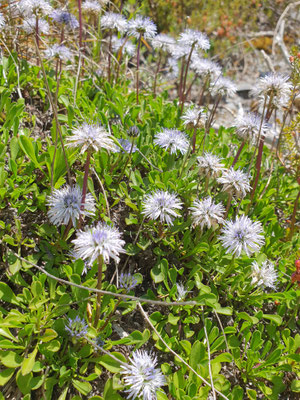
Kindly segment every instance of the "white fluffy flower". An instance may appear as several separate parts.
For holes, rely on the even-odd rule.
[[[115,145],[113,140],[111,134],[107,132],[103,126],[99,125],[92,125],[85,123],[72,131],[73,135],[66,138],[67,142],[67,146],[72,147],[81,147],[81,153],[83,153],[87,150],[92,148],[96,151],[98,151],[102,148],[109,150],[115,151]]]
[[[54,44],[54,45],[47,48],[44,52],[45,57],[47,58],[51,58],[56,57],[63,61],[67,61],[72,60],[73,56],[71,50],[65,46],[60,44]]]
[[[76,226],[76,222],[79,218],[80,214],[86,216],[90,216],[94,215],[95,211],[95,207],[94,200],[91,194],[87,194],[85,199],[84,208],[83,210],[80,210],[82,203],[82,194],[79,186],[71,186],[67,185],[59,189],[54,189],[50,196],[49,195],[47,199],[47,203],[50,208],[48,212],[48,216],[52,224],[57,225],[67,225],[71,219],[74,227]]]
[[[181,33],[179,38],[178,43],[184,46],[194,46],[198,49],[204,50],[208,50],[210,48],[210,44],[207,35],[197,30],[186,29]]]
[[[182,203],[178,200],[176,195],[166,191],[158,190],[154,192],[146,195],[143,201],[143,209],[142,213],[148,217],[153,220],[159,219],[163,224],[164,222],[169,225],[173,225],[173,219],[179,216],[177,210],[182,209]]]
[[[98,1],[92,0],[85,0],[82,4],[82,10],[88,13],[90,13],[98,15],[101,11],[101,5]]]
[[[176,43],[175,39],[170,36],[166,34],[158,34],[153,38],[151,42],[153,47],[156,49],[161,49],[165,51],[169,51],[170,50],[170,46],[172,46]]]
[[[192,56],[191,68],[197,75],[201,76],[205,76],[210,75],[216,79],[221,75],[222,71],[220,66],[216,63],[208,59],[201,58],[197,55],[193,55],[195,56]]]
[[[226,221],[224,226],[221,231],[222,235],[220,237],[223,246],[226,250],[226,253],[232,253],[238,257],[244,252],[249,258],[252,253],[259,251],[261,247],[264,243],[263,229],[261,223],[258,221],[252,222],[247,216],[243,215],[242,217],[237,217],[235,221]]]
[[[206,115],[203,108],[199,108],[195,107],[194,108],[190,108],[185,111],[181,118],[183,121],[183,125],[188,128],[191,127],[197,127],[199,128],[204,127],[205,121],[206,119]]]
[[[106,12],[101,18],[101,27],[104,29],[116,29],[118,32],[123,33],[127,31],[128,23],[126,19],[123,15],[116,13],[110,12]]]
[[[215,80],[211,85],[211,91],[213,95],[218,95],[227,96],[225,95],[231,96],[235,94],[237,90],[237,88],[233,81],[225,77],[220,77]]]
[[[220,175],[220,173],[224,170],[224,166],[221,162],[221,158],[209,152],[205,152],[203,156],[201,156],[197,157],[199,168],[199,173],[201,174],[208,175],[208,174],[214,178]]]
[[[274,289],[276,288],[277,274],[275,270],[274,265],[271,261],[267,260],[263,262],[262,263],[260,267],[256,261],[255,260],[252,264],[252,270],[251,277],[252,275],[252,280],[251,284],[264,287],[268,287]]]
[[[128,394],[128,399],[142,398],[144,400],[157,400],[157,391],[163,386],[166,384],[164,376],[160,370],[156,367],[157,363],[157,359],[154,355],[142,350],[138,350],[133,352],[130,364],[120,367],[124,370],[120,373],[124,374],[124,379],[125,385],[130,387],[126,391]]]
[[[2,13],[0,13],[0,29],[5,28],[3,27],[7,24],[6,23],[5,19]]]
[[[216,180],[223,185],[223,190],[233,194],[234,196],[242,198],[246,196],[247,192],[251,190],[249,179],[249,175],[245,173],[240,169],[234,170],[231,166],[231,168],[227,170],[223,170],[222,176]]]
[[[23,21],[22,28],[27,34],[31,34],[35,33],[36,27],[36,18],[37,17],[33,16],[29,18],[28,18]],[[47,21],[41,18],[38,21],[38,30],[39,34],[48,34],[49,32],[49,25]]]
[[[139,38],[141,34],[145,39],[149,39],[153,38],[156,34],[156,30],[157,30],[156,26],[151,19],[147,17],[138,16],[128,21],[128,34],[138,38]]]
[[[52,6],[50,4],[47,0],[20,0],[19,4],[18,2],[18,7],[21,15],[26,16],[32,16],[32,14],[37,15],[49,15],[53,10]]]
[[[50,15],[50,16],[54,21],[58,23],[63,24],[68,27],[72,29],[75,29],[79,27],[79,23],[75,16],[74,16],[67,11],[65,10],[59,9],[55,9]]]
[[[195,200],[190,208],[192,216],[193,224],[194,227],[200,224],[201,230],[206,226],[209,228],[214,225],[224,223],[223,217],[225,213],[225,207],[220,203],[216,204],[211,197],[207,197],[206,199],[202,200]]]
[[[173,58],[168,58],[166,65],[167,71],[167,72],[166,76],[170,79],[175,79],[178,77],[179,73],[178,61]]]
[[[121,51],[123,55],[126,54],[132,57],[135,53],[135,46],[129,41],[125,38],[122,38],[120,39],[115,36],[113,36],[112,39],[112,48],[114,52],[119,52],[121,49]]]
[[[191,46],[190,45],[186,45],[180,44],[178,42],[173,45],[171,45],[169,46],[169,50],[173,58],[177,60],[183,57],[184,57],[188,56],[191,50]]]
[[[87,260],[89,265],[92,265],[95,260],[101,255],[105,263],[109,263],[111,258],[118,262],[119,262],[119,254],[125,252],[124,248],[125,241],[121,239],[121,233],[114,227],[109,226],[105,223],[98,223],[97,227],[90,228],[85,231],[81,231],[77,234],[77,238],[72,241],[74,244],[74,254],[76,259]]]
[[[272,105],[276,106],[286,105],[289,99],[291,93],[292,85],[289,81],[289,76],[276,73],[270,73],[260,79],[256,87],[253,89],[252,94],[259,97],[263,103],[266,96],[267,100],[267,106],[271,98]]]
[[[174,129],[168,129],[164,128],[162,132],[160,132],[155,135],[154,142],[155,144],[160,146],[165,149],[170,149],[171,154],[175,153],[179,150],[182,154],[185,154],[188,150],[189,146],[189,142],[188,138],[186,134],[178,130]]]
[[[260,128],[261,122],[261,118],[259,115],[252,113],[248,113],[238,117],[235,124],[236,128],[236,132],[239,136],[245,140],[253,138],[253,136],[258,135]],[[263,122],[261,128],[261,134],[263,134],[267,128],[267,124]]]
[[[187,293],[190,293],[183,287],[185,286],[179,283],[176,284],[177,290],[177,301],[180,301],[184,300],[185,297]]]

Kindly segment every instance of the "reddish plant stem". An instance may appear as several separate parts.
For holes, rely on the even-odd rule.
[[[38,49],[39,49],[39,19],[37,14],[36,16],[36,20],[35,33],[36,41]],[[39,66],[39,57],[37,57],[37,66]]]
[[[81,211],[83,211],[85,206],[85,202],[87,190],[88,177],[89,169],[90,162],[91,152],[89,149],[87,152],[87,156],[85,166],[84,173],[83,186],[82,193],[81,208],[80,206]]]
[[[80,52],[82,49],[82,36],[83,28],[82,19],[82,15],[81,0],[78,0],[78,4],[79,18],[79,46]]]
[[[208,84],[209,80],[209,75],[207,75],[203,84],[203,85],[199,98],[198,105],[201,106],[202,104],[202,102],[205,90]]]
[[[237,162],[242,151],[245,145],[246,141],[247,140],[243,140],[243,141],[240,146],[236,155],[231,166],[233,168]]]
[[[100,290],[101,290],[102,286],[102,277],[103,263],[103,259],[102,255],[99,255],[98,258],[98,274],[97,289]],[[94,324],[94,326],[96,329],[100,318],[101,302],[101,293],[97,292],[96,309]]]
[[[183,83],[182,91],[181,106],[181,114],[183,109],[183,108],[186,96],[185,92],[186,86],[187,76],[190,62],[191,58],[194,48],[194,44],[193,44],[190,51],[187,62],[185,72]]]
[[[296,215],[298,208],[298,204],[300,196],[300,189],[298,193],[298,194],[294,203],[293,213],[292,215],[290,227],[290,230],[288,238],[290,240],[292,239],[294,232],[296,220]]]
[[[155,73],[153,88],[153,95],[155,99],[156,97],[156,90],[157,82],[157,78],[160,68],[162,56],[161,50],[159,53],[159,57],[157,67]]]
[[[136,80],[136,101],[138,105],[139,103],[139,71],[140,57],[140,53],[141,39],[142,35],[140,34],[138,41],[137,54],[137,63]]]

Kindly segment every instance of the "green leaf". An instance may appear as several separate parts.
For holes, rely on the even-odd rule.
[[[259,321],[259,319],[253,316],[251,316],[245,312],[239,312],[241,313],[237,313],[237,315],[239,319],[243,319],[252,323],[253,324],[257,324]]]
[[[11,288],[5,283],[4,282],[0,282],[0,299],[7,302],[17,305],[21,305],[20,304],[17,299]]]
[[[165,259],[163,259],[157,263],[151,271],[151,276],[155,283],[159,283],[164,281],[167,277],[168,267],[168,261]]]
[[[11,378],[13,375],[15,371],[15,368],[7,368],[9,369],[5,369],[0,372],[0,386],[4,386]]]
[[[21,370],[19,370],[16,377],[16,381],[17,385],[21,392],[25,395],[31,391],[31,381],[33,376],[32,373],[30,373],[26,375],[23,376],[21,372]]]
[[[263,318],[267,319],[275,323],[276,325],[280,326],[282,323],[282,317],[279,315],[267,314],[263,314]]]
[[[36,157],[34,147],[31,140],[27,136],[23,135],[21,135],[19,139],[19,142],[21,147],[23,151],[34,164],[35,166],[41,170],[42,170],[38,161]]]
[[[249,400],[256,400],[257,398],[257,392],[255,390],[251,389],[247,389],[247,393]]]
[[[121,371],[121,364],[107,354],[106,354],[100,357],[100,364],[106,368],[109,372],[116,373]],[[112,352],[111,354],[121,361],[127,363],[127,361],[125,357],[120,353],[116,352]]]
[[[12,351],[0,351],[0,359],[3,365],[9,368],[15,368],[19,367],[22,363],[23,359],[21,356],[16,353]]]
[[[300,391],[300,381],[295,379],[294,379],[291,384],[291,389],[294,393],[295,392],[299,393]]]
[[[35,358],[37,353],[37,348],[34,349],[34,350],[28,357],[24,358],[21,368],[21,371],[22,375],[26,375],[30,373],[32,370],[35,362]]]
[[[87,396],[90,391],[92,390],[92,386],[88,382],[84,381],[80,381],[75,379],[72,379],[72,383],[75,388],[82,394],[86,396]]]
[[[40,340],[43,342],[48,342],[52,340],[58,336],[57,332],[52,329],[48,329],[50,328],[46,329],[43,335],[43,336],[40,337]]]
[[[227,353],[222,353],[215,357],[212,361],[212,363],[223,362],[231,362],[232,360],[232,356],[231,354],[226,352]]]

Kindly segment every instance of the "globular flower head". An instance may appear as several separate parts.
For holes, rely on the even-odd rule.
[[[238,117],[235,124],[236,128],[236,132],[239,136],[245,140],[251,139],[259,134],[260,126],[261,125],[261,135],[262,133],[263,135],[267,128],[266,122],[265,124],[263,121],[262,126],[261,123],[261,118],[259,115],[252,113],[248,113]]]
[[[119,32],[122,33],[126,32],[128,27],[128,23],[125,17],[120,14],[111,12],[106,12],[101,18],[101,25],[102,29],[115,29]]]
[[[87,150],[95,149],[93,150],[98,151],[102,148],[109,150],[115,151],[115,144],[110,133],[107,132],[103,126],[95,124],[89,124],[85,123],[72,131],[73,135],[66,138],[67,142],[67,146],[72,147],[81,147],[81,153],[83,153]]]
[[[105,223],[98,223],[95,227],[89,228],[85,231],[81,231],[77,234],[77,238],[72,241],[74,244],[74,254],[76,259],[87,260],[90,266],[100,256],[102,256],[105,263],[109,263],[111,258],[118,262],[119,262],[119,254],[125,252],[124,248],[125,242],[121,238],[121,233],[114,227],[109,226]]]
[[[154,143],[165,149],[169,149],[171,154],[175,153],[179,151],[183,154],[184,154],[188,151],[189,145],[189,141],[186,134],[178,130],[174,129],[162,129],[164,130],[156,134],[154,139]]]
[[[123,148],[126,153],[133,153],[137,151],[137,146],[133,144],[133,143],[126,139],[121,138],[117,140]],[[116,145],[116,152],[118,152],[122,151],[121,148]]]
[[[231,96],[235,94],[237,90],[237,88],[233,81],[228,78],[220,76],[211,84],[211,91],[212,95]]]
[[[261,224],[258,220],[254,222],[246,216],[244,215],[240,217],[237,217],[235,221],[226,221],[224,226],[221,231],[220,239],[224,248],[226,249],[226,253],[231,253],[238,257],[244,252],[249,258],[252,253],[258,252],[264,243],[263,229]]]
[[[193,225],[194,227],[198,225],[203,229],[206,225],[208,229],[209,228],[218,224],[222,224],[224,222],[223,217],[225,213],[225,207],[220,203],[216,204],[211,197],[208,197],[203,200],[195,200],[190,208],[192,216]]]
[[[199,166],[199,174],[208,175],[213,176],[211,177],[215,178],[220,175],[224,168],[224,166],[221,162],[221,158],[209,152],[205,152],[203,156],[201,156],[197,157],[198,164]]]
[[[95,204],[92,195],[88,193],[86,196],[84,206],[82,210],[80,209],[82,204],[82,194],[79,186],[71,186],[67,185],[59,189],[54,189],[50,196],[49,195],[47,199],[47,203],[50,208],[48,212],[48,216],[52,224],[57,225],[67,225],[71,219],[75,228],[76,222],[79,219],[80,215],[91,216],[95,214]]]
[[[166,223],[169,225],[173,225],[173,219],[178,216],[177,210],[182,209],[182,203],[178,200],[176,195],[166,191],[158,190],[154,192],[146,195],[143,201],[143,209],[142,213],[148,217],[153,220],[160,219],[161,223]]]
[[[0,13],[0,29],[3,29],[5,27],[6,23],[5,19],[2,13]]]
[[[207,50],[210,48],[210,44],[207,35],[199,31],[190,29],[186,29],[181,33],[179,38],[178,43],[184,46],[194,46],[197,48],[195,49]]]
[[[36,18],[37,17],[34,16],[24,19],[22,26],[22,29],[28,34],[34,34],[36,30]],[[39,34],[49,34],[49,25],[47,21],[45,19],[41,18],[38,21],[38,30]]]
[[[101,5],[98,1],[92,0],[85,0],[82,4],[82,10],[85,12],[97,15],[100,14],[102,6]]]
[[[170,45],[169,48],[169,50],[171,54],[173,59],[178,60],[181,58],[188,56],[191,50],[191,46],[192,45],[188,44],[185,45],[178,42],[177,41],[174,45]]]
[[[123,289],[127,292],[128,292],[133,289],[138,285],[137,279],[130,273],[121,273],[119,279],[119,287]]]
[[[166,34],[159,34],[154,37],[153,38],[151,42],[153,47],[156,49],[161,49],[164,51],[170,51],[170,47],[174,45],[176,42],[176,40],[170,36]]]
[[[192,128],[194,127],[203,128],[205,124],[206,117],[206,113],[204,113],[204,109],[195,107],[194,108],[190,108],[185,111],[181,118],[183,121],[183,125],[187,128]]]
[[[137,38],[141,36],[145,38],[146,39],[150,39],[154,37],[155,37],[157,28],[156,27],[156,26],[151,19],[147,17],[143,17],[139,15],[132,19],[128,22],[128,34]]]
[[[65,46],[61,44],[54,44],[54,45],[47,48],[44,52],[45,57],[48,58],[58,58],[63,61],[68,62],[66,61],[70,61],[74,58],[73,57],[71,50]]]
[[[57,9],[53,11],[50,16],[54,21],[60,24],[62,24],[71,29],[75,29],[79,27],[79,23],[75,16],[68,12],[68,11],[60,9]]]
[[[22,16],[28,16],[28,17],[33,15],[44,15],[44,16],[48,15],[52,12],[53,8],[47,0],[20,0],[18,4],[19,11]]]
[[[128,394],[128,399],[142,398],[144,400],[155,400],[157,397],[157,392],[161,386],[164,386],[166,382],[164,376],[158,368],[156,368],[157,363],[157,359],[154,355],[142,350],[138,350],[133,353],[129,364],[125,366],[122,365],[123,371],[120,373],[124,374],[124,379],[125,385],[130,387],[126,391]]]
[[[276,107],[286,105],[289,99],[292,87],[292,85],[289,81],[289,76],[276,73],[271,73],[261,78],[257,85],[252,92],[253,96],[258,96],[263,103],[266,99],[266,104],[268,105],[271,99],[271,104]]]
[[[192,56],[191,68],[197,75],[205,77],[208,75],[216,79],[221,75],[222,71],[220,66],[216,63],[208,59],[201,58],[197,55],[193,55],[195,56]]]
[[[128,135],[130,136],[137,137],[140,133],[140,132],[139,128],[135,125],[131,126],[128,130]]]
[[[168,58],[166,67],[167,69],[167,75],[166,73],[167,78],[172,80],[177,78],[179,74],[179,69],[178,62],[176,59],[172,58]]]
[[[129,41],[125,38],[122,38],[120,39],[115,36],[113,36],[112,39],[112,48],[114,52],[121,52],[123,55],[126,54],[131,57],[135,54],[135,46]]]
[[[86,320],[82,319],[78,316],[77,315],[75,319],[70,318],[66,318],[68,319],[68,321],[65,326],[65,330],[69,333],[72,338],[79,339],[85,337],[88,331],[88,326],[85,321]]]
[[[242,198],[246,196],[246,195],[251,189],[249,178],[249,175],[245,173],[239,169],[235,170],[231,167],[230,169],[224,170],[221,177],[217,181],[223,185],[223,191],[230,193],[237,197]]]
[[[252,270],[251,277],[252,275],[252,280],[251,284],[253,285],[260,286],[264,288],[268,288],[276,289],[277,274],[275,270],[274,265],[271,261],[267,260],[260,265],[255,261],[252,264]]]
[[[183,284],[178,283],[176,284],[177,290],[177,301],[181,301],[185,298],[187,293],[190,293],[185,289]]]

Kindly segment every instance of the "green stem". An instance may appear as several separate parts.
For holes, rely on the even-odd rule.
[[[100,290],[102,289],[102,277],[103,263],[103,259],[102,255],[99,255],[98,258],[98,274],[97,289]],[[96,310],[94,324],[94,326],[96,329],[100,318],[101,302],[101,293],[98,292],[97,294],[96,305]]]

